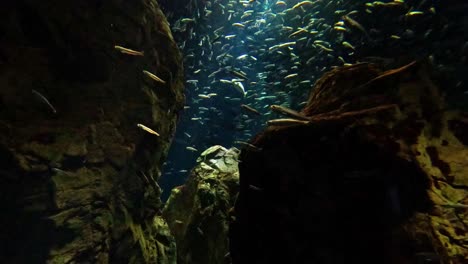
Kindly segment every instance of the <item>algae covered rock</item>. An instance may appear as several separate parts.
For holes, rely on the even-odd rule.
[[[231,220],[231,209],[235,200],[238,188],[238,157],[239,151],[235,148],[227,149],[221,146],[213,146],[203,152],[197,160],[198,164],[192,171],[185,185],[174,188],[164,208],[163,214],[177,242],[178,263],[198,263],[208,264],[229,263],[228,227]]]
[[[9,1],[0,12],[0,103],[0,192],[1,200],[0,263],[175,263],[175,244],[167,226],[160,216],[162,205],[157,180],[175,130],[178,113],[184,103],[182,57],[172,37],[168,23],[155,0],[120,1]],[[160,133],[159,138],[139,128],[136,124],[144,124]],[[164,79],[164,83],[157,82],[144,74],[145,69]],[[123,53],[116,46],[141,52],[142,56]]]
[[[305,124],[272,125],[251,142],[257,149],[247,149],[240,155],[240,191],[235,207],[235,221],[231,224],[230,238],[233,263],[423,263],[468,263],[468,234],[466,217],[468,210],[468,170],[467,113],[447,110],[439,88],[431,81],[430,71],[424,62],[414,62],[397,69],[385,71],[373,64],[359,64],[337,68],[327,73],[317,81],[307,104],[301,113],[310,120]]]

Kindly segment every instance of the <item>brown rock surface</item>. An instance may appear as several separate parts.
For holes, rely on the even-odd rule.
[[[444,101],[423,63],[412,63],[401,68],[384,72],[374,65],[360,64],[336,69],[326,74],[317,82],[303,113],[310,118],[310,124],[271,126],[252,141],[259,149],[246,149],[240,155],[240,191],[235,210],[236,220],[230,227],[232,263],[440,263],[466,263],[468,259],[467,215],[468,211],[468,114],[444,109]]]
[[[178,264],[217,264],[230,263],[228,233],[232,209],[238,190],[239,183],[238,164],[238,158],[239,150],[235,148],[227,149],[221,146],[217,145],[204,151],[197,160],[198,164],[192,171],[185,184],[173,189],[163,211],[163,216],[176,240],[177,246]]]
[[[160,189],[157,182],[169,145],[174,133],[178,112],[184,106],[182,58],[171,35],[167,21],[155,0],[121,1],[24,1],[3,2],[0,12],[0,196],[1,200],[0,263],[175,263],[175,244],[166,224],[158,215],[161,208]],[[133,56],[121,53],[115,49],[116,45],[144,52],[144,56]],[[138,122],[158,131],[161,136],[156,137],[137,127]],[[165,80],[165,84],[154,81],[143,74],[145,69]]]

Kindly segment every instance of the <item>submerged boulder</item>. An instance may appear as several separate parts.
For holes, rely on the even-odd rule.
[[[236,148],[227,149],[218,145],[205,150],[197,160],[198,164],[192,171],[185,184],[172,190],[171,194],[164,208],[163,214],[176,240],[177,246],[178,264],[211,264],[230,263],[228,236],[228,229],[231,218],[232,207],[237,196],[239,175],[238,170],[238,156],[239,152]]]
[[[468,232],[467,228],[468,198],[468,113],[447,110],[438,88],[431,80],[426,64],[414,62],[398,69],[385,71],[372,64],[358,64],[335,69],[323,76],[315,85],[307,104],[300,114],[308,118],[308,122],[288,122],[274,123],[251,142],[256,148],[245,149],[240,156],[240,191],[235,207],[235,218],[230,231],[232,263],[424,263],[466,263],[468,259]]]
[[[182,57],[171,35],[168,23],[155,0],[121,1],[8,1],[0,11],[0,189],[1,202],[0,263],[175,263],[175,244],[167,226],[160,216],[162,205],[157,180],[175,130],[176,118],[184,103]],[[140,123],[156,131],[160,136],[153,135],[136,126]],[[158,76],[163,82],[154,80],[142,71],[148,71]]]

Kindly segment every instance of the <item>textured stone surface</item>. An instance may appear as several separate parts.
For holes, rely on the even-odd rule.
[[[198,164],[191,173],[185,185],[173,189],[165,208],[163,214],[177,242],[178,263],[208,264],[230,263],[228,237],[228,229],[233,205],[238,192],[238,182],[239,178],[237,157],[239,152],[236,148],[226,149],[221,146],[213,146],[203,152],[197,160]]]
[[[467,243],[468,181],[467,113],[445,110],[443,98],[432,81],[424,63],[412,63],[401,68],[384,72],[374,65],[360,64],[336,69],[326,74],[317,82],[308,102],[302,113],[310,118],[310,125],[271,126],[252,141],[257,148],[244,149],[240,157],[240,190],[235,209],[235,221],[231,226],[231,255],[234,263],[425,263],[466,263],[468,259]]]
[[[175,263],[175,245],[166,225],[160,217],[160,191],[157,180],[174,132],[178,113],[184,104],[182,58],[171,35],[167,21],[155,0],[119,1],[31,1],[25,0],[4,2],[0,12],[0,196],[1,200],[0,263]],[[133,56],[121,53],[114,49],[116,45],[144,52],[144,56]],[[143,70],[148,70],[165,80],[166,84],[157,83],[143,74]],[[157,131],[161,136],[157,137],[137,128],[139,122]],[[51,107],[33,89],[50,101]]]

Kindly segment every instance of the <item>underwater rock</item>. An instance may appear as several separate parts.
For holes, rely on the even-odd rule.
[[[421,263],[422,259],[431,263],[468,263],[468,234],[466,217],[468,213],[468,176],[467,113],[446,109],[443,97],[429,74],[428,66],[421,62],[415,62],[397,69],[385,71],[372,64],[360,64],[337,68],[327,73],[315,84],[308,101],[301,113],[309,118],[309,124],[272,125],[251,142],[257,149],[246,148],[240,155],[240,189],[234,212],[236,220],[231,224],[230,237],[232,263]]]
[[[176,239],[178,260],[178,264],[191,263],[210,264],[229,263],[228,227],[231,220],[231,213],[238,191],[238,182],[239,178],[238,167],[238,159],[239,151],[235,148],[227,149],[221,146],[213,146],[203,152],[197,160],[198,164],[191,173],[185,184],[173,189],[163,211],[163,216]]]
[[[178,114],[184,103],[182,56],[174,41],[167,21],[156,0],[120,1],[9,1],[0,12],[0,188],[1,206],[0,263],[176,263],[175,241],[161,215],[160,189],[157,182],[174,133]],[[144,69],[164,79],[163,83],[154,82],[143,74]],[[136,125],[143,124],[158,131],[160,136],[151,135]],[[132,55],[130,49],[141,51]]]

